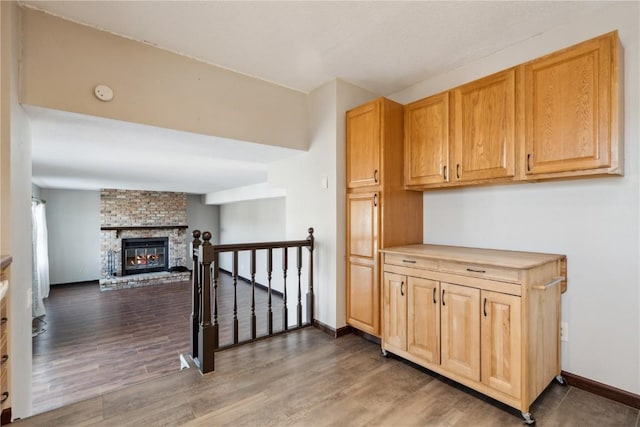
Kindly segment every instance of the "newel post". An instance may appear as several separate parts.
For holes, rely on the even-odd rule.
[[[204,241],[199,248],[199,255],[202,265],[202,282],[200,303],[201,313],[198,335],[198,359],[201,372],[206,373],[214,370],[214,328],[211,322],[211,264],[214,260],[215,254],[214,248],[210,241],[212,236],[210,232],[204,232],[202,235]]]
[[[308,292],[306,297],[307,307],[307,320],[308,324],[312,325],[314,320],[314,298],[313,281],[314,273],[313,262],[314,240],[314,229],[311,227],[307,229],[309,234],[306,240],[310,242],[309,247],[309,279]]]
[[[190,250],[192,255],[193,264],[192,269],[192,308],[191,319],[190,348],[192,358],[198,358],[198,332],[200,320],[200,304],[199,306],[201,287],[199,272],[199,266],[198,257],[199,247],[201,243],[200,239],[201,233],[199,230],[193,230],[193,239]]]

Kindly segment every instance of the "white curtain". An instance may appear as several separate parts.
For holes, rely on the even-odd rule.
[[[43,299],[48,297],[50,289],[49,272],[48,244],[45,208],[45,203],[33,200],[32,203],[32,236],[33,242],[32,246],[33,260],[32,308],[32,316],[35,318],[46,315],[46,311],[43,303]]]

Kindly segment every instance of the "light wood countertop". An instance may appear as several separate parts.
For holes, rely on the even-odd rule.
[[[399,246],[382,249],[379,251],[386,254],[395,254],[412,256],[429,259],[478,264],[517,269],[529,269],[546,263],[564,259],[565,255],[554,254],[487,249],[425,244],[416,244],[414,245]]]

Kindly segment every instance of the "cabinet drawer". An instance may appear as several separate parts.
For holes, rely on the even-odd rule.
[[[492,279],[500,281],[519,283],[520,279],[519,271],[506,268],[494,267],[483,265],[471,264],[445,261],[441,261],[439,267],[440,271],[445,272],[468,276]]]
[[[438,264],[436,260],[397,254],[385,254],[384,263],[387,264],[402,266],[407,267],[425,269],[433,270],[437,270]]]

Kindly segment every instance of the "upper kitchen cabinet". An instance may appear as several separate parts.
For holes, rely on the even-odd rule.
[[[381,166],[381,117],[384,99],[378,99],[347,112],[346,122],[347,156],[347,188],[352,188],[378,186],[380,182]]]
[[[535,179],[578,176],[596,174],[622,174],[622,146],[619,138],[618,119],[618,32],[612,32],[540,58],[525,64],[525,143],[523,159],[524,179]]]
[[[412,190],[423,190],[432,188],[518,181],[530,181],[598,175],[623,175],[623,148],[619,118],[619,44],[617,32],[612,32],[579,44],[415,102],[405,106],[405,187]]]
[[[450,174],[449,161],[449,91],[441,94],[432,96],[405,106],[405,182],[406,187],[448,183]]]
[[[465,183],[515,177],[516,117],[517,71],[513,68],[478,80],[453,89],[452,94],[453,100],[451,136],[453,149],[451,174],[453,182]]]
[[[521,99],[522,68],[513,68],[472,82],[443,93],[420,100],[405,106],[405,187],[411,189],[421,189],[515,180],[516,176],[517,126],[517,104]]]

